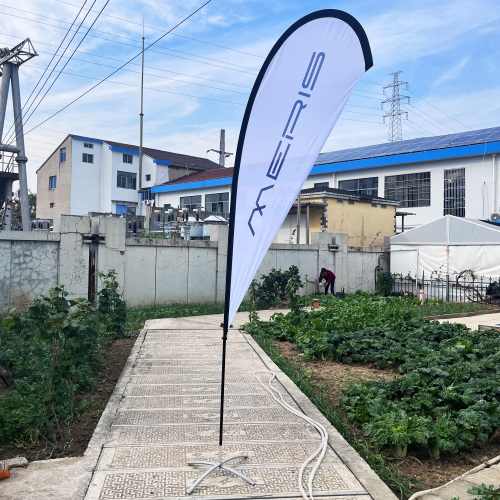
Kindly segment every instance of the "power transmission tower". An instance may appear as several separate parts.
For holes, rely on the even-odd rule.
[[[225,130],[221,128],[220,137],[220,148],[219,150],[211,149],[207,150],[207,153],[211,151],[213,151],[219,154],[219,165],[222,167],[226,166],[225,165],[225,157],[228,157],[234,153],[229,153],[225,151]]]
[[[12,181],[19,179],[22,222],[24,231],[31,231],[26,168],[27,158],[25,154],[24,138],[19,79],[19,66],[33,57],[38,55],[34,49],[29,38],[11,49],[5,48],[0,49],[0,65],[2,76],[0,91],[0,156],[7,152],[17,155],[15,159],[18,165],[18,175],[14,171],[10,161],[6,169],[0,168],[0,208],[5,201],[5,206],[3,222],[0,229],[11,230],[12,192]],[[12,92],[16,145],[3,144],[1,140],[3,133],[9,90],[9,86],[13,87]]]
[[[385,111],[384,104],[391,103],[391,109],[384,117],[384,124],[386,116],[390,118],[388,136],[389,142],[402,141],[402,134],[401,115],[405,115],[408,119],[408,113],[400,110],[400,101],[406,99],[409,101],[409,96],[404,96],[399,94],[399,85],[405,85],[408,91],[408,82],[404,82],[398,81],[398,75],[403,72],[399,71],[390,74],[393,78],[393,83],[383,87],[384,95],[386,95],[386,89],[392,88],[392,96],[381,102],[381,109]]]

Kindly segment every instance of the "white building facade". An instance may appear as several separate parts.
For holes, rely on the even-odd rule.
[[[303,187],[305,189],[317,187],[333,188],[398,201],[398,214],[412,214],[404,217],[404,229],[408,229],[422,225],[446,215],[487,220],[500,220],[500,127],[444,136],[431,137],[325,153],[320,155]],[[207,211],[207,194],[211,200],[216,193],[227,193],[229,207],[232,176],[232,169],[227,169],[226,178],[204,179],[210,175],[192,175],[183,179],[157,186],[152,189],[157,207],[188,207],[187,200]],[[396,217],[396,232],[402,232],[403,217]]]
[[[407,229],[422,225],[446,215],[486,220],[500,220],[500,127],[472,132],[411,140],[321,154],[304,186],[309,188],[322,183],[331,187],[382,197],[401,202],[397,211],[409,214],[404,223]],[[397,233],[401,231],[401,219],[398,219]]]
[[[68,135],[61,145],[44,163],[37,171],[37,218],[58,220],[61,214],[74,215],[84,215],[90,212],[145,215],[145,201],[151,199],[151,188],[157,184],[168,182],[191,173],[220,168],[218,164],[206,159],[143,147],[142,174],[139,180],[139,150],[137,146],[91,138]]]

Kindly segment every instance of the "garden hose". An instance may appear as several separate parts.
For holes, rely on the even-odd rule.
[[[463,478],[468,475],[472,474],[481,470],[487,467],[489,467],[500,461],[500,455],[494,458],[477,466],[454,479],[441,486],[435,488],[417,492],[410,497],[409,500],[414,500],[426,494],[431,493],[435,491],[451,484]]]
[[[298,410],[297,410],[284,401],[282,394],[276,389],[272,385],[273,380],[276,379],[276,374],[267,370],[254,372],[254,375],[260,384],[273,398],[277,402],[287,410],[293,414],[306,421],[314,427],[321,434],[321,443],[317,450],[303,463],[300,469],[298,483],[300,491],[304,500],[314,500],[312,483],[316,472],[320,465],[325,455],[328,443],[328,434],[325,428],[320,424]],[[308,485],[309,497],[303,488],[302,483],[304,472],[308,464],[318,455],[319,456],[309,476]],[[261,373],[265,373],[271,375],[267,387],[257,375]]]

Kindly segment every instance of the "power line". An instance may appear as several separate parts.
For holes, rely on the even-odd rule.
[[[456,130],[434,117],[417,107],[410,103],[409,105],[416,111],[418,108],[418,112],[428,117],[443,126],[452,131],[450,132],[452,133],[456,133]],[[445,130],[444,130],[446,134],[450,133]]]
[[[435,124],[433,124],[430,120],[426,118],[425,114],[421,112],[416,108],[412,106],[413,107],[413,111],[419,118],[427,123],[432,126],[436,128],[445,134],[446,134],[450,133],[448,131]],[[405,109],[405,113],[409,111],[404,108],[402,109]]]
[[[204,4],[190,14],[156,40],[130,59],[119,68],[114,71],[109,75],[100,81],[92,87],[79,96],[55,113],[50,116],[46,119],[28,131],[23,135],[26,135],[48,121],[52,118],[60,113],[77,101],[89,93],[116,73],[130,62],[139,56],[144,52],[154,45],[160,40],[186,21],[203,8],[209,3],[211,2],[211,0],[207,0]]]
[[[472,128],[468,126],[459,120],[455,118],[436,106],[431,103],[422,97],[418,95],[414,92],[410,91],[411,93],[421,100],[425,102],[429,105],[447,116],[452,119],[459,123],[465,127],[470,130],[472,130]]]
[[[202,96],[178,92],[170,90],[160,89],[147,86],[143,88],[147,90],[194,98],[199,99],[207,100],[240,106],[244,106],[246,104]],[[71,73],[66,71],[64,75],[94,80],[100,80],[100,78],[75,73]],[[109,80],[108,83],[111,83],[134,88],[140,88],[140,86],[135,84],[117,81],[118,80]],[[374,113],[367,113],[346,109],[345,111],[349,113],[359,114],[363,115],[380,117],[382,116]],[[235,92],[230,90],[211,87],[210,88],[224,92],[226,91]],[[238,93],[248,97],[249,93],[239,92]],[[32,65],[31,65],[32,68],[43,69],[36,66]],[[366,106],[357,106],[365,108],[374,109]],[[353,107],[357,105],[349,105]],[[150,76],[156,76],[155,74]]]
[[[245,103],[239,103],[201,96],[192,95],[178,92],[150,87],[144,87],[145,90],[148,90],[165,93],[190,97],[218,102],[236,105],[244,107]],[[64,72],[65,75],[94,80],[101,80],[100,78],[79,74],[74,73]],[[140,88],[140,85],[133,84],[124,82],[120,82],[115,80],[108,80],[108,83],[111,83],[129,87]],[[36,66],[31,65],[32,68],[43,69]],[[117,71],[121,69],[123,68],[118,68]],[[107,80],[110,75],[104,80]],[[241,93],[247,96],[248,94]],[[115,71],[113,74],[117,72]]]
[[[34,103],[48,81],[50,77],[61,60],[63,55],[69,47],[76,35],[79,31],[83,23],[88,15],[90,10],[84,17],[65,49],[52,69],[49,75],[33,100],[28,107],[27,113],[31,107]],[[28,122],[30,118],[39,106],[55,83],[60,75],[71,59],[75,52],[74,50],[66,63],[63,67],[59,74],[53,81],[50,86],[42,97],[37,104],[29,116],[24,119],[24,126]],[[91,25],[80,41],[76,48],[78,48],[85,39],[88,34],[99,17],[109,2],[109,0],[107,0],[100,12],[96,17]],[[12,136],[6,141],[8,142],[12,141],[13,137]],[[94,0],[92,6],[95,4],[96,0]]]
[[[83,4],[72,23],[70,27],[67,31],[53,56],[50,61],[47,65],[43,73],[36,84],[25,103],[21,109],[21,113],[30,100],[33,94],[40,83],[62,45],[64,41],[69,34],[71,29],[75,23],[84,7],[87,1],[85,0]],[[19,116],[15,116],[14,119],[13,125],[17,124]],[[5,135],[6,136],[8,135],[12,127],[12,125]],[[38,95],[34,97],[34,101]],[[49,76],[46,81],[47,81],[50,76]]]
[[[436,135],[412,121],[408,119],[406,123],[412,128],[418,132],[429,136]]]
[[[265,33],[247,28],[240,27],[238,31],[230,30],[226,28],[222,28],[213,24],[209,22],[205,22],[198,20],[194,20],[194,22],[208,26],[212,28],[227,32],[233,33],[242,36],[247,36],[248,38],[260,41],[269,41],[274,42],[277,38],[269,36]],[[189,12],[189,10],[173,4],[160,0],[156,0],[155,4],[156,3],[164,4],[185,12]],[[247,35],[242,35],[239,31],[246,31],[259,34],[265,38],[259,38],[251,37]],[[133,4],[143,6],[140,3],[132,0],[124,0]],[[150,6],[151,9],[160,12],[164,12],[160,10]]]
[[[151,66],[145,65],[145,68],[165,73],[169,73],[177,75],[184,76],[191,78],[227,85],[243,88],[250,90],[253,87],[246,85],[242,85],[234,83],[220,81],[199,76],[195,76],[155,67]],[[104,59],[120,63],[126,62],[125,61],[107,56],[102,55],[80,50],[78,50],[75,52],[97,58]],[[57,46],[48,43],[34,40],[32,40],[33,42],[51,47],[55,47]],[[73,60],[77,60],[83,62],[91,64],[98,64],[91,61],[80,59],[73,58]],[[11,35],[3,33],[0,33],[0,35],[4,36],[8,36],[12,38],[18,38]],[[136,66],[141,67],[141,65],[132,63],[131,62],[130,66]],[[53,54],[51,52],[39,51],[41,53],[49,54]]]
[[[241,68],[250,71],[243,71],[224,66],[220,66],[200,61],[194,60],[188,57],[179,56],[174,54],[167,54],[172,57],[176,57],[181,59],[192,60],[198,63],[208,64],[209,65],[226,69],[252,74],[256,74],[258,71],[257,69],[232,63],[228,63],[215,59],[175,49],[159,46],[158,48],[164,50],[192,56],[224,64],[230,64],[235,67]],[[66,28],[38,20],[34,19],[27,19],[24,17],[9,13],[1,12],[1,14],[7,15],[28,21],[50,26],[59,29],[66,29]],[[133,47],[137,49],[137,45],[133,45],[114,39],[107,38],[95,34],[91,34],[92,37],[115,43]],[[99,30],[94,30],[95,33],[102,33],[114,37],[134,42],[136,41],[135,39]],[[28,11],[20,11],[68,24],[70,24],[64,21]],[[155,50],[151,52],[165,54],[165,52]]]
[[[164,80],[169,80],[173,82],[182,83],[186,84],[191,85],[199,86],[211,89],[234,93],[241,94],[247,96],[249,95],[249,92],[244,92],[230,89],[226,89],[198,83],[177,79],[171,78],[167,78],[162,76],[149,73],[144,73],[145,76],[156,78],[160,78]],[[112,66],[107,64],[99,63],[93,61],[89,61],[73,57],[72,60],[77,61],[108,68],[116,69],[116,66]],[[138,74],[142,72],[128,69],[123,69],[123,71]],[[83,76],[85,75],[73,74],[66,72],[64,74],[68,75],[77,76]],[[50,55],[52,53],[48,52],[39,50],[38,52]],[[41,69],[37,66],[31,65],[32,68]]]
[[[266,57],[262,56],[224,46],[202,40],[192,37],[188,37],[184,35],[180,35],[172,32],[172,36],[173,36],[190,40],[200,43],[236,52],[258,58],[263,59]],[[143,23],[135,22],[128,19],[121,18],[110,14],[105,14],[105,17],[111,18],[127,23],[150,29],[161,32],[162,30],[153,26],[143,25]],[[70,3],[63,0],[53,0],[73,7],[78,7],[75,5]]]

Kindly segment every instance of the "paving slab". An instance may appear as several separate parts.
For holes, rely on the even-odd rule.
[[[143,340],[136,351],[109,425],[85,498],[89,500],[160,498],[165,500],[187,498],[186,490],[206,470],[206,466],[189,466],[187,462],[196,460],[217,461],[220,451],[218,446],[222,341],[221,315],[206,317],[184,318],[148,321],[145,326]],[[244,453],[248,459],[238,459],[228,465],[252,478],[256,484],[251,486],[239,478],[220,469],[202,482],[191,496],[206,499],[255,499],[260,498],[301,499],[298,481],[300,466],[319,446],[320,437],[314,427],[281,407],[262,387],[254,375],[255,371],[270,370],[278,376],[273,385],[281,392],[288,403],[327,427],[330,439],[327,452],[313,482],[314,496],[319,499],[352,500],[391,500],[397,498],[293,383],[265,354],[251,337],[233,328],[228,335],[225,394],[223,458]],[[236,327],[248,320],[248,314],[238,314],[232,324]],[[304,479],[305,489],[310,470],[310,465]]]

